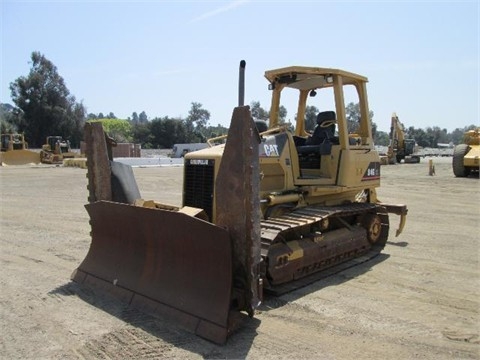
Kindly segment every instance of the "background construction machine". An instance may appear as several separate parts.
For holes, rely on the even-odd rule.
[[[40,163],[40,153],[28,150],[28,144],[25,140],[23,134],[1,134],[0,137],[1,150],[0,155],[0,163],[2,166],[7,165],[15,165],[36,164]]]
[[[42,147],[40,154],[41,161],[42,163],[55,164],[63,163],[63,159],[72,158],[76,157],[76,153],[72,151],[69,140],[64,140],[62,136],[50,136],[46,138],[46,143]]]
[[[416,141],[413,139],[406,138],[405,129],[395,112],[393,113],[391,119],[391,125],[389,139],[389,144],[387,152],[387,157],[382,159],[382,164],[392,164],[401,163],[402,159],[406,163],[420,163],[420,156],[414,152],[416,152]]]
[[[262,300],[264,290],[278,295],[308,284],[333,272],[358,263],[378,254],[385,245],[389,234],[389,213],[400,215],[399,235],[404,226],[407,210],[406,206],[384,204],[377,198],[376,189],[380,184],[380,159],[374,147],[368,108],[365,77],[338,69],[296,66],[267,71],[265,75],[273,92],[269,125],[254,122],[248,106],[243,106],[244,71],[245,65],[243,61],[240,66],[239,106],[234,109],[226,143],[186,154],[184,164],[183,205],[179,207],[142,200],[131,167],[112,161],[109,140],[98,123],[87,124],[85,130],[89,186],[89,203],[86,208],[90,216],[92,243],[86,258],[72,275],[72,280],[106,290],[149,312],[175,319],[178,324],[211,341],[222,344],[248,313],[251,317]],[[292,91],[298,99],[297,118],[293,134],[286,125],[279,124],[280,96]],[[348,133],[344,95],[347,87],[358,96],[362,116],[354,136]],[[317,127],[311,134],[306,131],[304,123],[307,100],[330,107],[320,113]],[[329,138],[312,139],[327,132],[327,127],[330,131]],[[338,133],[331,129],[338,126]]]
[[[480,165],[480,128],[467,131],[464,135],[464,143],[455,146],[452,162],[452,166],[455,177],[466,177],[472,174],[478,174]]]

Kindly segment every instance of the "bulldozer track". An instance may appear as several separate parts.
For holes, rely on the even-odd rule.
[[[296,227],[307,226],[317,223],[329,217],[336,216],[342,217],[344,216],[355,215],[374,210],[377,206],[376,204],[366,203],[355,203],[342,206],[331,207],[317,206],[306,207],[297,209],[287,214],[277,217],[267,219],[261,221],[261,234],[262,256],[270,245],[278,241],[282,241],[282,235],[286,232],[292,230]]]
[[[313,206],[297,209],[291,212],[277,217],[267,219],[261,221],[261,255],[266,260],[270,246],[278,242],[282,242],[286,243],[291,240],[296,240],[289,238],[289,234],[294,233],[296,228],[310,226],[312,226],[328,218],[354,216],[374,212],[379,214],[382,220],[382,236],[376,244],[367,249],[362,246],[358,248],[358,252],[350,253],[346,256],[337,256],[332,260],[331,265],[319,270],[314,270],[305,276],[284,284],[280,284],[276,285],[266,284],[265,288],[265,292],[272,295],[277,296],[287,293],[308,285],[321,279],[331,276],[349,268],[353,267],[370,260],[379,254],[384,247],[387,239],[389,226],[388,219],[385,209],[377,204],[369,203],[354,203],[345,205],[324,207],[325,206]]]
[[[321,271],[313,273],[307,276],[290,282],[285,284],[265,287],[265,292],[270,295],[279,296],[296,290],[309,285],[313,283],[337,274],[343,271],[369,261],[379,255],[382,249],[377,247],[376,246],[361,256],[353,258],[347,261],[338,264]]]

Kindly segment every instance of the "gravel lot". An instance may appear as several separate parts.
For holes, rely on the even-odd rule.
[[[382,254],[373,260],[281,297],[269,299],[262,304],[254,319],[250,320],[221,347],[184,331],[171,324],[129,308],[114,299],[99,295],[70,281],[70,275],[85,257],[90,245],[88,216],[83,206],[87,198],[86,170],[59,166],[13,166],[0,168],[1,208],[0,231],[0,357],[6,359],[84,359],[179,358],[319,359],[480,359],[480,285],[479,250],[480,190],[478,178],[454,178],[451,168],[451,158],[434,158],[436,175],[428,176],[428,158],[417,164],[382,166],[382,186],[378,192],[382,201],[408,204],[409,212],[404,233],[397,238],[393,237],[399,218],[392,216],[389,242]],[[182,167],[151,167],[133,169],[143,197],[175,205],[181,202]]]

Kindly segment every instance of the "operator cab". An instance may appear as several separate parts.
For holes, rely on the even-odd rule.
[[[264,72],[269,83],[269,88],[272,92],[272,99],[269,122],[269,130],[264,137],[263,143],[281,143],[283,137],[291,137],[291,141],[285,141],[286,147],[291,144],[283,160],[274,162],[267,153],[259,152],[263,170],[269,167],[283,167],[285,176],[292,172],[294,176],[293,183],[297,186],[307,185],[348,186],[355,182],[361,182],[361,176],[357,179],[348,180],[347,170],[343,170],[374,148],[366,91],[367,77],[337,69],[294,66]],[[275,135],[275,129],[286,128],[290,120],[290,127],[293,131],[279,132]],[[370,160],[365,157],[366,164],[356,169],[357,175],[367,167]],[[284,116],[283,107],[287,109],[287,115],[291,114],[295,116],[294,121]],[[289,179],[284,179],[284,184],[288,186]],[[278,154],[279,159],[283,159],[282,154]],[[271,170],[272,175],[279,172]],[[349,116],[347,120],[347,106]]]

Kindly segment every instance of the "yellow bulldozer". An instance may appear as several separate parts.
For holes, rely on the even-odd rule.
[[[99,123],[86,123],[85,132],[89,187],[89,203],[85,206],[90,217],[92,242],[88,254],[72,275],[72,280],[113,294],[150,313],[174,320],[181,326],[202,337],[217,343],[223,343],[248,315],[253,316],[265,293],[279,295],[293,290],[371,258],[383,250],[389,235],[389,213],[400,215],[398,236],[404,227],[407,211],[406,205],[381,203],[375,190],[380,186],[380,159],[373,142],[366,90],[367,77],[338,69],[294,66],[264,72],[272,93],[269,123],[254,121],[249,107],[243,105],[245,61],[240,63],[239,104],[234,110],[225,143],[185,154],[182,207],[178,207],[142,199],[131,167],[112,161],[110,141]],[[349,134],[345,111],[345,88],[357,93],[362,115],[355,134]],[[294,133],[288,124],[280,124],[281,95],[291,91],[299,99]],[[315,129],[305,129],[305,114],[307,100],[331,106],[318,114]]]
[[[464,135],[464,143],[455,146],[452,161],[452,166],[455,177],[466,177],[472,174],[478,174],[480,165],[480,128],[476,128],[468,131]]]
[[[72,151],[69,140],[64,140],[62,136],[48,136],[46,139],[46,143],[42,147],[40,154],[41,162],[49,164],[62,164],[64,159],[76,157],[76,153]]]
[[[0,137],[1,150],[0,155],[0,163],[2,166],[9,165],[17,165],[36,164],[40,163],[40,154],[34,151],[28,150],[28,143],[26,142],[23,134],[18,134],[1,134]]]

